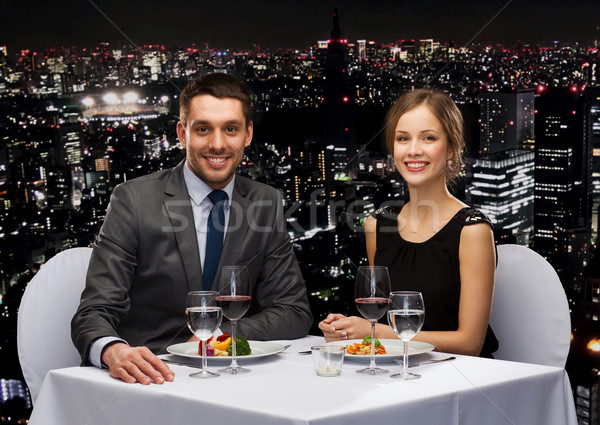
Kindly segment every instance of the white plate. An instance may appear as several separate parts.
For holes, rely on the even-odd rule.
[[[380,343],[384,345],[387,354],[376,354],[375,360],[390,361],[394,359],[402,357],[404,353],[404,344],[401,340],[389,339],[380,339]],[[434,346],[428,343],[416,341],[408,341],[408,356],[426,353],[433,350]],[[370,355],[353,355],[346,353],[345,358],[347,360],[366,362],[370,362]],[[327,344],[346,346],[362,342],[362,339],[354,339],[352,340],[331,342]]]
[[[252,351],[252,355],[237,356],[237,360],[255,359],[273,355],[281,352],[284,350],[284,346],[277,343],[265,341],[254,341],[250,340],[249,343]],[[167,347],[167,352],[179,356],[197,359],[203,358],[198,353],[199,342],[187,342],[185,343],[175,344]],[[228,363],[232,361],[230,356],[214,356],[207,358],[209,362],[219,361]]]

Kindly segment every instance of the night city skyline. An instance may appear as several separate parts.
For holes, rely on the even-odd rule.
[[[178,94],[188,81],[207,72],[227,72],[246,81],[252,93],[256,133],[237,172],[280,189],[288,227],[307,287],[316,324],[329,311],[354,312],[352,270],[366,263],[362,222],[369,213],[387,203],[401,204],[407,191],[383,145],[381,132],[387,109],[402,92],[427,85],[450,94],[464,116],[467,148],[463,172],[453,190],[458,198],[486,213],[494,222],[496,242],[524,244],[547,258],[560,276],[572,310],[573,343],[566,369],[578,397],[578,413],[590,423],[600,423],[600,401],[590,399],[600,388],[598,352],[600,348],[600,257],[597,250],[600,209],[600,2],[587,0],[572,7],[565,2],[445,2],[432,0],[412,4],[391,1],[303,2],[302,8],[290,1],[236,2],[226,7],[202,2],[68,2],[49,3],[6,1],[0,5],[0,314],[0,379],[14,379],[12,396],[23,390],[15,345],[17,309],[23,290],[41,265],[59,251],[92,243],[102,223],[112,190],[120,182],[176,165],[184,157],[174,129],[178,119]],[[20,400],[11,407],[0,402],[0,413],[27,414]]]

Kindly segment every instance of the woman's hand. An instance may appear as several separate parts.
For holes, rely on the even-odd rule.
[[[370,335],[371,329],[370,321],[356,316],[347,317],[340,314],[329,314],[326,319],[325,319],[319,323],[319,327],[322,331],[327,342],[332,341],[350,339],[362,339],[368,335]]]

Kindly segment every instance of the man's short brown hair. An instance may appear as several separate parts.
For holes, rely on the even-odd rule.
[[[242,108],[246,121],[246,126],[251,122],[251,110],[252,106],[250,94],[245,84],[236,78],[230,75],[221,73],[210,73],[199,77],[188,83],[181,93],[179,101],[180,111],[180,120],[184,126],[187,125],[187,119],[191,102],[194,97],[200,95],[210,95],[220,99],[227,98],[231,98],[239,100],[242,104]]]

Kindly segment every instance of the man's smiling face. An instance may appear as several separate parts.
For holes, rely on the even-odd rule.
[[[244,148],[250,144],[253,132],[253,121],[246,122],[241,101],[233,98],[219,98],[209,95],[198,95],[193,98],[190,105],[186,123],[178,122],[177,127],[177,133],[180,141],[186,149],[186,157],[188,166],[197,176],[214,189],[222,189],[231,181],[243,156]]]

